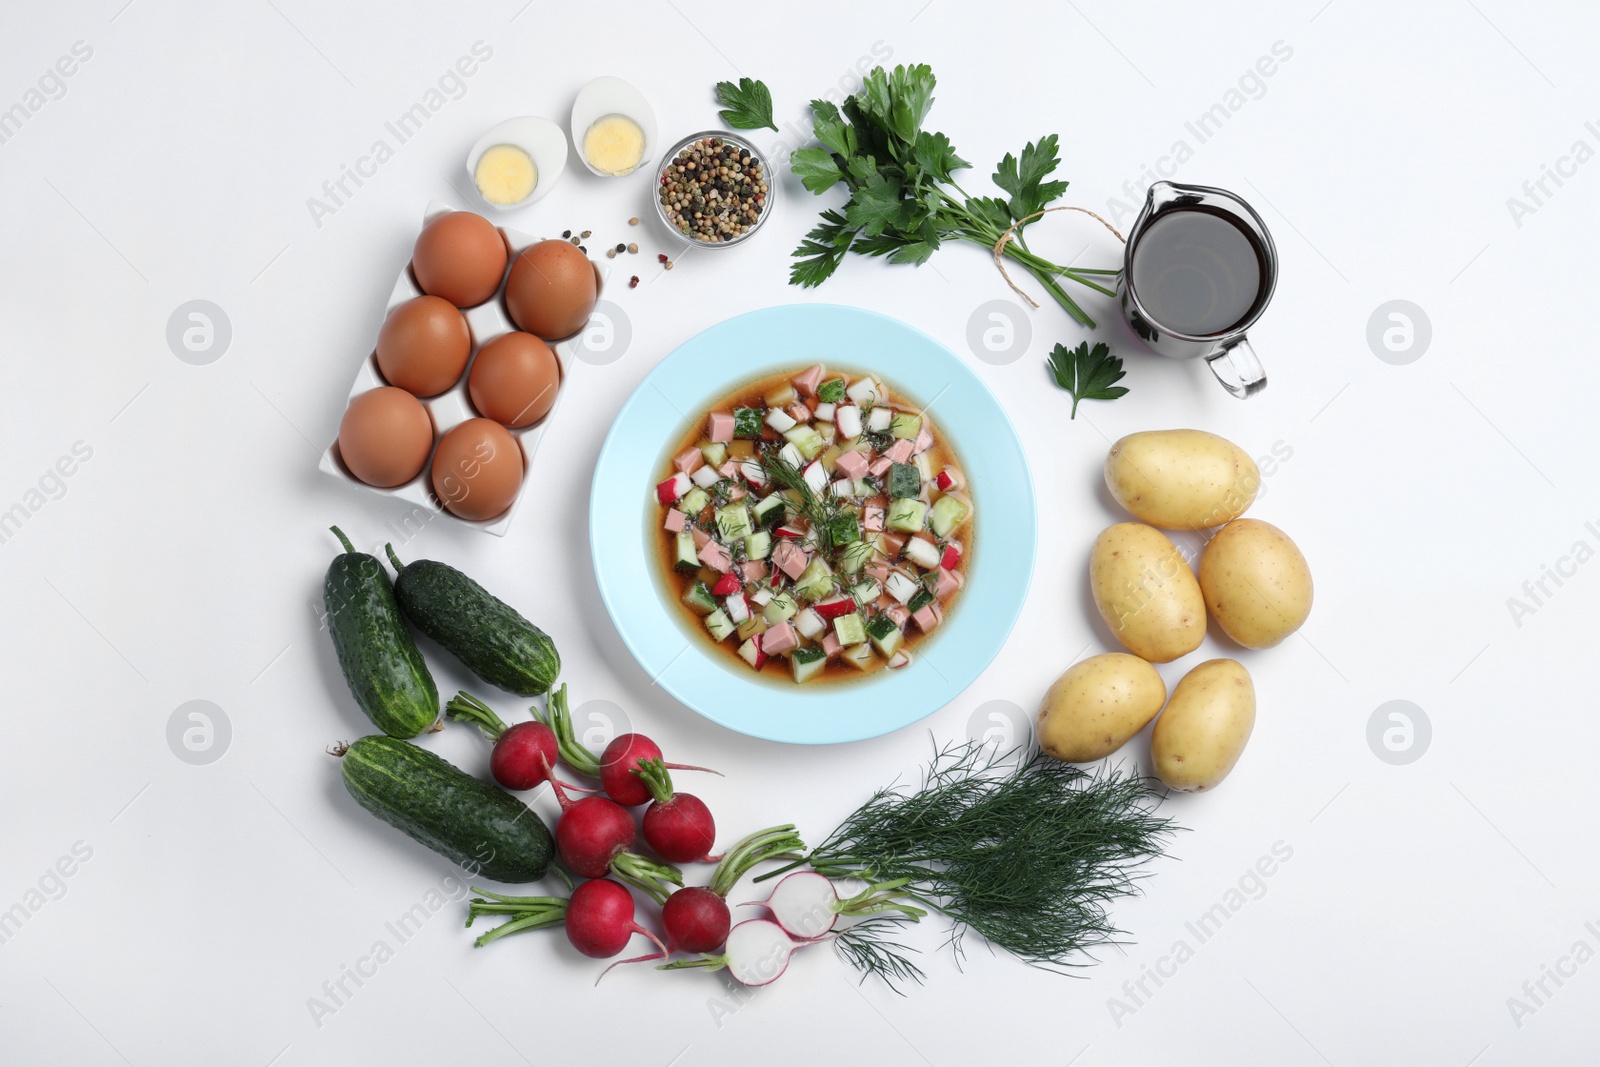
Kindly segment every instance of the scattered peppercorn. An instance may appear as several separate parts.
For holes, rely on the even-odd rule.
[[[669,270],[673,269],[674,265],[673,261],[667,260],[663,265],[665,270]]]
[[[664,253],[658,253],[658,262],[663,263],[663,264],[667,262],[669,257]]]
[[[629,243],[626,250],[631,254],[637,254],[639,250],[637,243]]]
[[[619,254],[626,251],[626,243],[620,243],[615,247],[614,252]]]
[[[639,223],[639,219],[636,217],[631,217],[628,221],[629,226],[637,226]]]
[[[607,258],[615,259],[617,253],[616,249],[608,249],[606,253]]]
[[[585,246],[579,245],[579,249],[581,253],[587,254],[587,249]]]
[[[629,288],[636,288],[640,282],[640,278],[636,275],[631,277],[629,284]]]
[[[736,240],[757,225],[768,193],[763,164],[749,152],[719,137],[705,137],[691,143],[666,165],[660,177],[659,202],[668,220],[680,233],[697,241],[712,243]]]
[[[569,239],[572,237],[572,233],[570,229],[562,231],[562,239]]]
[[[568,239],[572,245],[576,246],[580,246],[580,238],[576,236],[570,236]]]
[[[593,232],[590,230],[585,230],[581,232],[580,236],[585,239],[589,238]]]

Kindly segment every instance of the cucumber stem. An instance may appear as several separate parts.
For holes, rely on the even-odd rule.
[[[340,542],[347,553],[356,553],[356,549],[346,535],[336,526],[331,526],[330,529]]]
[[[391,544],[386,542],[385,547],[386,553],[394,568],[397,574],[404,569],[404,566],[398,558]]]
[[[485,737],[491,741],[496,741],[508,728],[502,719],[482,700],[463,690],[461,691],[445,705],[447,716],[458,721],[470,722],[478,727]]]

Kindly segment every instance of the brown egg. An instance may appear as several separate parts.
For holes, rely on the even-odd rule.
[[[441,297],[423,295],[396,305],[387,316],[377,339],[376,356],[384,380],[417,396],[426,397],[442,393],[458,381],[470,356],[471,336],[467,321],[457,307]]]
[[[510,332],[484,345],[473,364],[468,385],[473,406],[483,415],[512,428],[526,427],[542,419],[554,404],[560,384],[561,370],[557,357],[546,342],[528,332]]]
[[[594,266],[585,255],[567,241],[547,240],[526,248],[513,263],[506,286],[506,306],[511,319],[519,328],[549,341],[565,338],[579,331],[587,322],[598,298],[598,280]]]
[[[351,401],[341,421],[338,439],[339,456],[353,475],[369,485],[386,488],[406,483],[422,471],[433,443],[433,426],[428,412],[415,396],[399,387],[383,386],[359,395]]]
[[[501,424],[486,418],[473,418],[455,427],[442,437],[436,450],[431,473],[432,486],[446,508],[459,517],[471,520],[490,519],[504,512],[515,499],[523,480],[524,462],[519,444]]]
[[[425,293],[440,297],[461,308],[482,304],[495,294],[504,275],[508,256],[506,245],[498,230],[485,218],[472,212],[456,211],[437,217],[424,227],[414,246],[412,268],[418,284]]]

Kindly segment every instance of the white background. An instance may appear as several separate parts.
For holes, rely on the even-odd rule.
[[[0,948],[0,1042],[7,1062],[92,1064],[610,1061],[975,1063],[1005,1056],[1047,1063],[1575,1063],[1600,1045],[1600,962],[1525,994],[1581,940],[1600,950],[1589,758],[1600,738],[1589,680],[1600,564],[1583,564],[1519,621],[1506,602],[1584,541],[1599,548],[1591,336],[1599,163],[1589,162],[1517,225],[1506,202],[1581,139],[1599,149],[1594,9],[1574,2],[1307,0],[1192,3],[687,5],[421,5],[114,1],[9,7],[0,41],[0,106],[10,106],[80,40],[93,55],[0,149],[1,509],[27,496],[78,441],[93,452],[0,548],[6,727],[0,750],[0,906],[40,904]],[[1239,653],[1259,687],[1260,719],[1240,767],[1216,794],[1171,799],[1164,810],[1187,827],[1139,897],[1114,913],[1132,943],[1073,980],[1039,973],[972,942],[963,972],[925,928],[927,985],[900,999],[817,948],[747,1002],[711,976],[634,970],[590,988],[599,967],[547,932],[475,950],[452,901],[319,1026],[307,1002],[452,871],[354,806],[323,746],[370,730],[346,692],[316,613],[334,520],[370,546],[409,510],[315,471],[428,199],[460,200],[462,156],[481,130],[511,114],[564,116],[579,85],[601,72],[629,77],[653,100],[665,141],[715,123],[711,83],[743,72],[769,82],[783,123],[877,57],[932,64],[941,80],[929,125],[949,133],[981,189],[1000,155],[1052,130],[1062,135],[1069,201],[1102,210],[1157,159],[1280,40],[1293,52],[1177,175],[1238,190],[1258,206],[1278,240],[1283,279],[1253,338],[1273,377],[1261,398],[1238,403],[1202,367],[1144,356],[1111,325],[1101,331],[1128,359],[1128,398],[1085,405],[1076,423],[1041,368],[1050,344],[1086,336],[1052,305],[1030,314],[1032,345],[1009,365],[979,363],[965,341],[974,308],[1009,295],[981,249],[949,248],[919,271],[854,258],[818,293],[786,285],[786,257],[822,203],[788,181],[774,219],[747,248],[655,269],[661,233],[624,222],[648,211],[648,177],[603,182],[572,169],[548,200],[506,221],[533,233],[592,227],[592,247],[637,238],[640,288],[609,291],[631,322],[632,344],[613,364],[576,366],[518,518],[504,540],[435,519],[402,552],[461,565],[554,635],[575,703],[610,700],[678,757],[729,772],[688,783],[722,815],[723,837],[791,819],[813,838],[997,699],[1029,710],[1073,657],[1109,647],[1085,593],[1085,555],[1097,529],[1119,518],[1098,482],[1107,441],[1136,430],[1192,425],[1225,434],[1259,457],[1289,448],[1253,513],[1290,531],[1312,562],[1318,602],[1302,634],[1272,652]],[[713,728],[648,685],[600,609],[585,540],[587,480],[613,411],[652,364],[693,333],[736,312],[817,298],[903,317],[969,358],[1010,411],[1029,453],[1041,511],[1037,579],[1016,634],[988,672],[954,703],[895,735],[844,747],[784,748]],[[307,204],[479,40],[494,55],[365,186],[316,226]],[[225,309],[234,339],[210,366],[181,363],[164,340],[172,310],[199,297]],[[1365,340],[1369,316],[1392,298],[1417,303],[1432,322],[1432,345],[1411,365],[1381,362]],[[1432,744],[1410,765],[1386,764],[1366,740],[1373,710],[1395,698],[1416,702],[1432,725]],[[195,698],[223,708],[232,738],[217,762],[189,766],[168,747],[168,717]],[[1057,214],[1036,228],[1036,247],[1101,266],[1115,263],[1116,244],[1087,220]],[[1244,880],[1252,894],[1203,945],[1186,928]],[[424,744],[482,772],[486,746],[454,727]],[[45,876],[78,842],[93,855],[60,884]],[[1245,876],[1276,846],[1293,854],[1259,885]],[[1163,675],[1234,650],[1214,639]],[[435,655],[441,691],[468,680]],[[1162,960],[1181,939],[1194,951],[1176,971]]]

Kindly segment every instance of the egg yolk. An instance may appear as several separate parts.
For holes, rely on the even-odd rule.
[[[624,115],[612,114],[598,119],[589,127],[584,136],[583,151],[586,160],[594,168],[608,175],[619,176],[628,174],[640,164],[644,151],[644,133],[638,123]]]
[[[490,204],[505,205],[518,203],[531,195],[538,182],[537,168],[530,154],[515,145],[502,144],[493,146],[484,151],[475,168],[474,179],[480,193]]]

